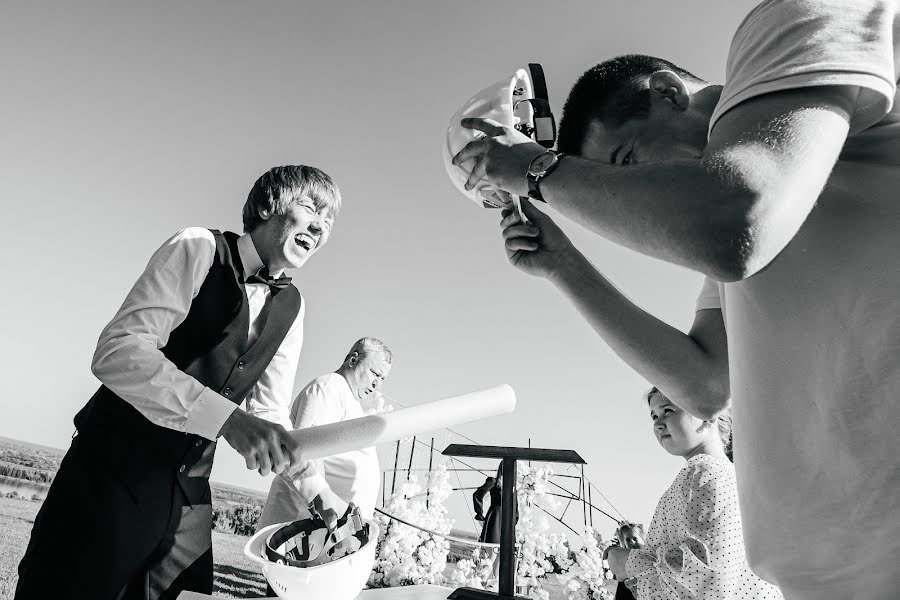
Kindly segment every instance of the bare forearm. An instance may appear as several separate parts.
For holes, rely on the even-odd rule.
[[[646,379],[661,388],[677,404],[695,416],[706,418],[722,409],[728,399],[728,381],[727,361],[711,352],[692,337],[667,324],[646,312],[632,302],[603,277],[580,252],[574,251],[550,281],[570,299],[580,313],[621,359]]]
[[[693,269],[720,281],[739,279],[745,274],[748,249],[752,247],[748,219],[756,198],[747,187],[726,184],[723,178],[695,158],[624,167],[619,167],[567,156],[555,172],[542,183],[542,192],[549,205],[573,220],[613,241],[642,253]]]

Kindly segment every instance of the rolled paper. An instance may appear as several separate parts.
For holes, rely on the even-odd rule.
[[[515,409],[516,399],[512,387],[504,385],[381,413],[324,425],[294,430],[288,433],[298,444],[295,458],[306,461],[387,443],[432,431],[509,413]]]

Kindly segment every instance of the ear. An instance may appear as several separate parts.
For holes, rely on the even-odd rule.
[[[352,367],[356,365],[359,361],[359,356],[358,352],[352,352],[348,360],[348,364]]]
[[[257,210],[259,218],[263,221],[267,221],[269,220],[271,216],[271,212],[267,209],[262,208],[258,208]]]
[[[662,101],[670,103],[681,110],[686,110],[690,104],[691,95],[683,79],[672,71],[666,70],[655,71],[650,77],[649,84],[651,92],[651,101],[656,102]]]

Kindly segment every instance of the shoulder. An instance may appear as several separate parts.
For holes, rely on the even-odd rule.
[[[216,241],[212,232],[208,229],[197,227],[190,227],[181,230],[168,237],[155,252],[150,260],[148,267],[152,270],[162,268],[172,270],[176,272],[189,272],[198,269],[202,271],[207,270],[211,264],[216,251]]]
[[[207,255],[211,256],[215,253],[217,244],[215,236],[211,230],[200,227],[190,227],[180,230],[166,240],[159,250],[168,250],[172,253],[179,253],[191,255]]]
[[[893,100],[896,78],[892,32],[897,13],[897,0],[766,0],[751,11],[734,34],[727,59],[725,85],[710,123],[710,129],[729,110],[752,98],[792,90],[803,90],[802,97],[816,97],[813,88],[825,86],[853,88],[854,103],[851,112],[851,131],[858,131],[878,121],[888,111]]]
[[[180,244],[194,244],[206,246],[215,246],[216,242],[214,233],[209,229],[201,227],[188,227],[178,231],[168,239],[167,243]]]
[[[326,402],[328,398],[334,397],[339,390],[340,381],[337,379],[342,377],[335,373],[330,373],[315,378],[305,386],[298,396],[298,400],[315,403],[318,402]]]
[[[730,461],[703,454],[691,458],[679,474],[683,479],[683,490],[688,493],[697,491],[701,489],[716,489],[732,487],[736,488],[734,467]]]

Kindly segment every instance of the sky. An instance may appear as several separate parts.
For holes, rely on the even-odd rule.
[[[664,57],[711,81],[722,82],[730,37],[754,2],[683,2],[377,1],[234,2],[222,0],[175,3],[5,1],[0,9],[0,192],[5,220],[0,266],[5,282],[0,300],[0,372],[8,390],[1,399],[0,435],[66,449],[74,429],[71,419],[99,385],[89,368],[96,340],[158,245],[188,225],[241,231],[240,209],[255,179],[273,165],[310,163],[335,177],[345,201],[330,241],[301,269],[290,272],[307,303],[304,344],[294,392],[316,376],[335,370],[354,341],[367,334],[381,338],[394,350],[394,366],[383,392],[399,403],[409,405],[507,383],[517,391],[516,413],[456,428],[459,433],[487,444],[574,449],[588,462],[584,472],[629,519],[649,523],[656,502],[683,464],[657,446],[641,396],[650,385],[619,359],[548,282],[517,272],[505,259],[497,212],[479,208],[452,187],[441,162],[441,147],[450,115],[471,95],[533,61],[543,64],[553,110],[559,119],[567,92],[583,70],[604,59],[631,51]],[[701,276],[613,245],[564,218],[557,218],[577,246],[625,293],[647,311],[684,331],[690,326]],[[219,445],[212,480],[265,491],[269,485],[224,442]],[[394,465],[394,446],[379,448],[383,469]],[[419,448],[414,467],[426,467],[427,454]],[[464,474],[459,485],[478,485],[482,480]],[[409,443],[401,451],[400,465],[408,465]],[[451,440],[446,433],[437,435],[436,448]]]

